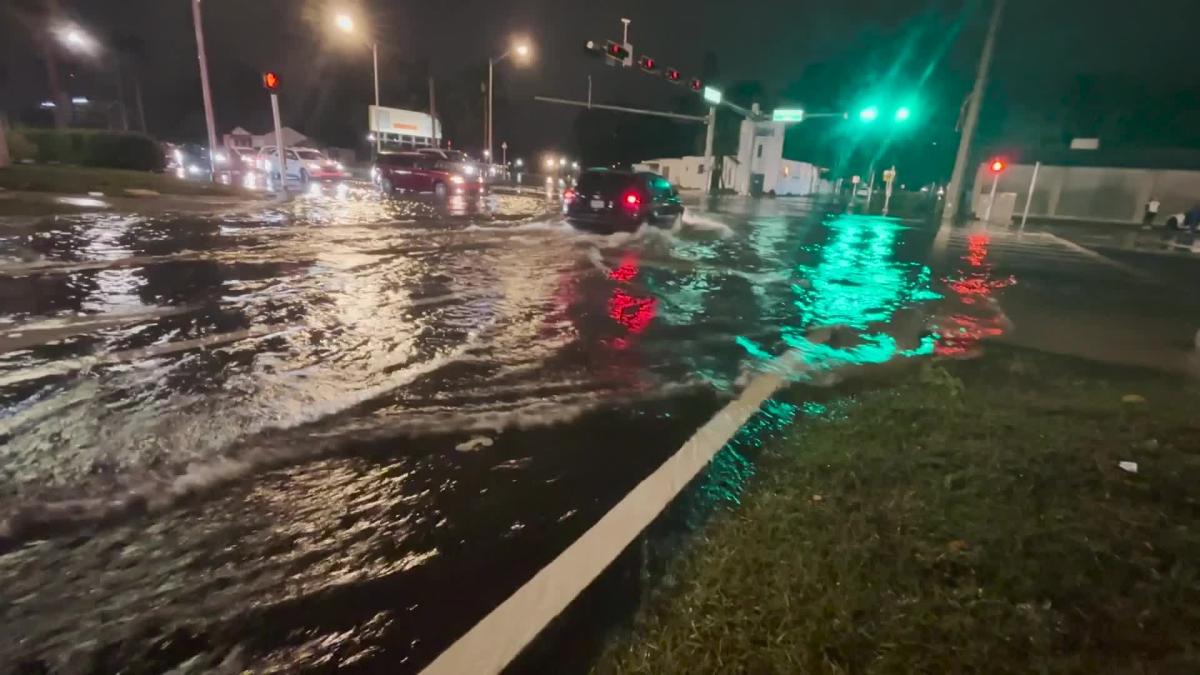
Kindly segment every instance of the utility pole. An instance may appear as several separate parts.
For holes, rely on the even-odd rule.
[[[494,77],[494,69],[495,59],[489,59],[488,64],[488,80],[487,87],[488,93],[486,114],[487,118],[485,133],[486,137],[486,159],[490,165],[493,146],[493,99]]]
[[[970,151],[985,93],[997,34],[1006,0],[994,0],[993,10],[979,65],[977,76],[971,95],[967,113],[961,135],[955,163],[946,193],[946,200],[943,220],[948,221],[953,220],[959,208],[963,180],[969,159]]]
[[[380,128],[379,119],[381,114],[380,105],[379,63],[378,56],[378,42],[373,40],[372,45],[373,70],[375,103],[375,136],[376,140],[375,151],[377,156],[381,152],[382,136],[382,129]]]
[[[192,0],[193,18],[202,88],[203,101],[205,112],[207,132],[209,144],[210,168],[210,180],[216,183],[216,164],[215,160],[216,146],[216,135],[211,92],[207,64],[201,12],[201,0]],[[280,151],[282,160],[282,147]]]
[[[436,109],[435,82],[433,75],[429,76],[429,103],[431,122],[431,134],[434,148],[440,147],[438,136],[438,127]]]
[[[705,191],[708,195],[713,193],[713,172],[715,167],[714,154],[715,123],[716,117],[716,105],[710,105],[706,121],[705,160],[704,160],[707,173],[707,186]]]

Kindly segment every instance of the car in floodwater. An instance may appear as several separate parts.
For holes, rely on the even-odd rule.
[[[303,185],[313,182],[345,181],[350,176],[341,163],[330,158],[320,151],[312,148],[296,147],[285,148],[286,156],[286,178],[290,181],[297,181]],[[280,176],[279,162],[275,146],[264,146],[259,151],[258,158],[259,168],[270,176],[272,180],[278,180]]]
[[[579,177],[574,187],[566,189],[563,194],[563,213],[569,223],[577,228],[605,234],[622,231],[632,232],[647,224],[672,228],[682,219],[684,207],[677,191],[664,176],[649,172],[632,172],[595,168],[585,170]]]
[[[482,193],[486,187],[482,176],[477,173],[468,173],[462,162],[429,153],[415,152],[379,154],[371,172],[373,182],[388,196],[397,192],[416,193],[431,193],[439,197],[450,195],[477,194]]]

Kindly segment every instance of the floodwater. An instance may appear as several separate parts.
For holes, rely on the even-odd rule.
[[[366,189],[354,188],[218,215],[96,213],[0,223],[0,624],[0,666],[70,672],[219,672],[345,669],[412,673],[430,660],[545,564],[674,451],[754,374],[793,350],[819,369],[974,353],[985,340],[1015,332],[1004,297],[1026,281],[1006,268],[1004,232],[938,232],[922,220],[851,215],[809,200],[692,202],[682,227],[603,237],[576,233],[531,196],[493,196],[484,201],[383,200]],[[1066,256],[1070,270],[1095,263]]]

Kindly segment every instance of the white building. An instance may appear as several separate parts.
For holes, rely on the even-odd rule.
[[[263,134],[253,134],[241,127],[237,127],[223,137],[223,142],[226,147],[235,148],[252,148],[256,149],[266,146],[276,146],[276,137],[273,129]],[[307,136],[289,127],[284,126],[281,130],[284,140],[285,147],[312,145]]]
[[[739,195],[752,195],[801,196],[831,192],[832,185],[821,177],[822,169],[810,163],[782,159],[785,125],[777,122],[753,122],[746,120],[741,123],[738,156],[723,158],[720,188],[731,189]],[[652,159],[634,165],[634,170],[658,172],[680,188],[702,190],[707,187],[704,158],[699,156]]]
[[[707,174],[702,156],[687,156],[678,158],[666,158],[650,159],[633,165],[634,171],[648,171],[660,174],[678,188],[686,190],[704,190],[707,186],[706,180]],[[732,187],[734,180],[736,163],[733,157],[725,157],[721,182],[721,187]]]

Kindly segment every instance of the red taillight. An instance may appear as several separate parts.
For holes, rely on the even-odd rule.
[[[576,190],[569,188],[563,192],[563,200],[566,202],[570,202],[574,200],[577,195]]]
[[[626,194],[624,198],[624,203],[628,206],[638,206],[641,202],[641,197],[636,193],[631,192]]]

